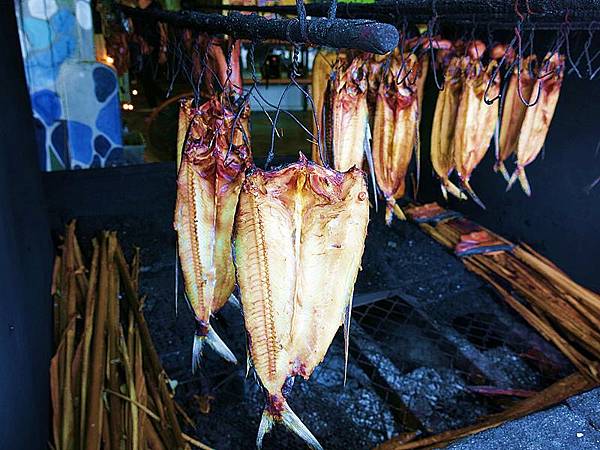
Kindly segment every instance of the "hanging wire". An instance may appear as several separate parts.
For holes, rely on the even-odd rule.
[[[434,78],[435,84],[439,91],[443,91],[445,84],[445,80],[440,84],[437,73],[437,66],[435,58],[435,54],[433,46],[433,38],[438,18],[438,16],[436,4],[436,0],[432,0],[432,17],[427,26],[427,33],[429,44],[430,56],[432,64],[432,70]]]

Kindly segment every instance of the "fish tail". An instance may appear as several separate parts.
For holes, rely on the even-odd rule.
[[[270,407],[265,408],[261,420],[256,441],[257,448],[261,449],[264,436],[271,430],[275,422],[281,422],[287,428],[298,436],[313,450],[323,450],[323,448],[311,432],[291,409],[284,399],[283,402],[278,404],[278,411],[277,416],[273,415]]]
[[[445,201],[448,201],[448,194],[446,186],[444,182],[442,181],[440,184],[441,191]]]
[[[512,187],[516,181],[519,177],[520,171],[522,170],[520,166],[519,165],[510,177],[506,188],[506,192],[508,192]]]
[[[485,205],[477,195],[470,185],[468,180],[462,180],[462,185],[464,189],[476,204],[478,204],[482,209],[486,209]]]
[[[224,342],[217,334],[211,326],[209,326],[208,331],[206,338],[206,343],[217,353],[227,361],[236,364],[238,363],[237,359],[231,350],[227,346]]]
[[[402,210],[397,204],[393,197],[386,197],[387,204],[386,209],[385,221],[387,226],[390,226],[394,215],[401,220],[406,220],[406,216]]]
[[[455,197],[461,200],[466,200],[467,198],[465,194],[453,183],[450,180],[446,179],[442,186],[442,191],[446,200],[447,200],[447,193],[449,193]]]
[[[192,355],[192,373],[195,373],[196,369],[200,367],[203,348],[207,344],[217,353],[226,360],[237,365],[237,360],[235,356],[210,325],[202,325],[200,320],[198,321],[197,330],[194,336]]]
[[[194,337],[192,355],[192,373],[196,373],[196,369],[200,367],[200,362],[202,355],[202,351],[206,340],[206,336],[200,336],[196,334]]]
[[[524,168],[522,169],[521,169],[518,175],[518,178],[521,186],[524,192],[527,196],[531,196],[531,188],[527,178]]]
[[[494,166],[494,171],[497,172],[499,171],[507,182],[509,182],[510,178],[510,176],[503,161],[497,161],[495,165]]]

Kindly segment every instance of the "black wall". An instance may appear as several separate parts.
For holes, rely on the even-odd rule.
[[[42,199],[31,110],[25,80],[12,1],[3,2],[0,17],[0,318],[0,449],[47,449],[49,422],[49,364],[52,341],[51,330],[50,272],[52,261],[51,246],[46,214]]]
[[[546,141],[544,156],[540,155],[526,170],[532,190],[532,197],[528,198],[522,191],[517,181],[510,192],[505,192],[506,183],[501,175],[493,172],[494,150],[490,148],[484,160],[477,168],[470,183],[488,208],[484,211],[471,201],[461,202],[451,200],[448,206],[467,214],[473,219],[508,238],[529,243],[538,251],[551,259],[577,281],[600,292],[600,184],[588,194],[585,190],[600,174],[600,155],[595,155],[597,145],[600,140],[600,80],[590,81],[580,80],[573,75],[565,78],[556,113]],[[423,171],[419,200],[426,201],[436,200],[444,205],[438,184],[432,176],[429,155],[430,130],[436,96],[427,94],[436,90],[432,80],[429,76],[424,107],[424,119],[422,125]],[[511,173],[515,166],[511,161],[507,166]]]

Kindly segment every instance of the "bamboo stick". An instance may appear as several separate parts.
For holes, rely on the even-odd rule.
[[[96,307],[96,324],[93,335],[91,357],[91,379],[89,391],[90,396],[87,413],[87,422],[85,436],[85,446],[86,450],[98,450],[100,446],[100,441],[102,434],[102,423],[103,415],[101,399],[103,390],[104,370],[104,364],[106,352],[105,348],[106,324],[108,300],[108,261],[109,257],[108,252],[108,233],[104,232],[101,239],[100,246],[99,280],[98,285],[98,297]]]
[[[66,274],[63,273],[66,303],[66,318],[67,320],[64,363],[62,369],[62,397],[63,403],[61,412],[62,416],[61,447],[62,450],[72,450],[75,448],[74,431],[74,414],[72,388],[72,369],[73,357],[75,349],[75,318],[77,314],[77,288],[75,276],[75,258],[74,254],[75,240],[75,223],[71,222],[67,227],[66,234],[64,255]]]
[[[465,259],[465,264],[467,268],[477,274],[494,287],[499,294],[506,302],[511,307],[522,316],[525,321],[536,330],[545,338],[554,344],[582,373],[589,372],[589,361],[578,352],[549,325],[542,320],[539,316],[530,311],[501,286],[489,275],[484,270],[481,266],[477,266],[473,260]]]
[[[96,289],[98,281],[99,251],[98,241],[95,238],[92,242],[93,252],[88,288],[86,295],[86,309],[84,323],[84,329],[81,341],[83,345],[83,352],[81,374],[80,415],[79,424],[80,422],[80,443],[85,442],[86,417],[88,412],[87,405],[87,396],[89,381],[89,372],[90,350],[94,328],[94,317],[96,302]]]
[[[574,373],[533,396],[523,400],[504,412],[492,416],[488,419],[480,423],[459,429],[441,433],[433,436],[402,444],[396,443],[393,439],[378,446],[376,450],[403,450],[444,446],[450,442],[488,429],[494,428],[506,422],[549,407],[561,402],[571,396],[591,389],[599,385],[586,378],[581,373]]]
[[[144,350],[148,360],[151,375],[158,384],[159,392],[164,402],[169,424],[172,429],[174,441],[177,449],[183,449],[185,444],[181,436],[181,430],[178,423],[174,407],[172,401],[166,401],[171,399],[167,389],[166,378],[159,359],[152,342],[151,336],[144,317],[140,309],[139,303],[125,258],[121,248],[117,243],[115,254],[115,258],[123,283],[123,287],[126,297],[135,316],[138,327],[143,344]]]
[[[119,349],[119,332],[120,322],[119,318],[118,279],[118,272],[114,262],[114,257],[108,257],[108,290],[107,321],[107,352],[108,358],[107,375],[109,388],[114,391],[119,391],[121,385],[117,366],[120,362],[121,353]],[[118,397],[112,396],[109,399],[110,411],[109,417],[111,430],[111,447],[117,449],[121,449],[122,427],[121,419],[122,411],[122,402]],[[116,238],[115,234],[111,232],[108,236],[108,249],[109,255],[114,255],[114,251],[116,244]]]
[[[135,385],[135,381],[129,355],[129,350],[126,344],[124,334],[122,328],[119,328],[119,341],[121,353],[125,370],[127,391],[129,395],[131,412],[131,444],[133,449],[137,449],[139,445],[139,420],[137,396]]]

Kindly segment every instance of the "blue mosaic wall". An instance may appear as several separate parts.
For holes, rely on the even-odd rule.
[[[95,62],[91,10],[88,0],[15,0],[25,69],[29,87],[39,149],[39,159],[42,170],[74,169],[120,165],[123,161],[120,109],[117,76],[111,67]]]

